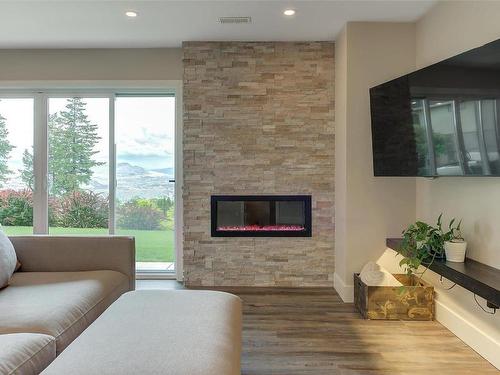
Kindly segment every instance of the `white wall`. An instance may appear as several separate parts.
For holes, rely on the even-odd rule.
[[[336,219],[336,256],[335,287],[344,301],[353,301],[353,272],[359,272],[363,264],[370,260],[376,259],[384,253],[386,237],[399,235],[403,227],[415,219],[415,178],[377,178],[373,177],[369,97],[369,88],[383,82],[397,77],[415,69],[415,24],[349,22],[336,42],[336,143]]]
[[[442,211],[448,219],[452,217],[463,218],[464,235],[468,242],[468,256],[493,267],[500,268],[500,178],[439,178],[435,180],[417,179],[416,212],[418,218],[432,223]],[[420,68],[500,38],[500,2],[472,1],[462,2],[442,2],[430,10],[416,25],[416,66]],[[446,292],[439,285],[437,275],[429,275],[437,287],[437,318],[453,332],[500,369],[500,311],[495,315],[487,315],[476,304],[471,293],[459,287]],[[484,307],[486,301],[478,298]]]
[[[182,48],[157,48],[155,49],[86,49],[34,50],[0,50],[0,81],[11,80],[16,81],[50,80],[182,80],[183,69],[182,64]]]

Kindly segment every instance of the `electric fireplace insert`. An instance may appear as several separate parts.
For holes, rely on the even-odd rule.
[[[311,195],[212,195],[211,200],[211,233],[213,237],[311,237]]]

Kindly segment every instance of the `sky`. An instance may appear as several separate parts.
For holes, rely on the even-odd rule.
[[[175,98],[171,97],[118,97],[115,104],[116,122],[116,128],[115,135],[117,147],[117,162],[124,162],[150,169],[174,168],[175,122]]]
[[[117,97],[115,104],[115,140],[117,147],[117,162],[122,163],[126,162],[146,169],[174,168],[175,120],[175,97]],[[0,98],[0,113],[6,120],[10,143],[16,147],[10,152],[9,168],[15,172],[22,167],[22,155],[25,149],[31,150],[33,142],[33,99],[29,98],[5,99]],[[83,98],[87,105],[87,114],[90,121],[98,125],[98,133],[101,139],[96,147],[96,160],[108,163],[109,155],[109,107],[108,98]],[[66,104],[66,98],[49,98],[49,112],[53,113],[63,110]],[[95,177],[107,180],[107,164],[95,171]]]

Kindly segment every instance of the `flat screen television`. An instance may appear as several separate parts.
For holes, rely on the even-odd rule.
[[[374,176],[421,176],[425,177],[448,176],[500,176],[500,40],[498,40],[404,76],[371,88],[370,95],[372,138]]]

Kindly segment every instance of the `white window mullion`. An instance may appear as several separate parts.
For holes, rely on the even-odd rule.
[[[33,230],[34,234],[48,234],[48,190],[47,185],[48,157],[48,104],[46,95],[39,93],[34,97],[34,142],[33,153],[34,183],[33,216]]]
[[[174,195],[175,203],[174,226],[175,224],[174,241],[175,266],[176,274],[176,279],[179,281],[183,281],[183,201],[182,197],[183,187],[183,124],[182,97],[182,85],[180,84],[176,86],[175,95],[175,147],[174,155],[175,169],[175,191]]]
[[[115,214],[116,178],[116,155],[115,132],[115,95],[111,95],[109,99],[109,198],[109,234],[115,234]]]

